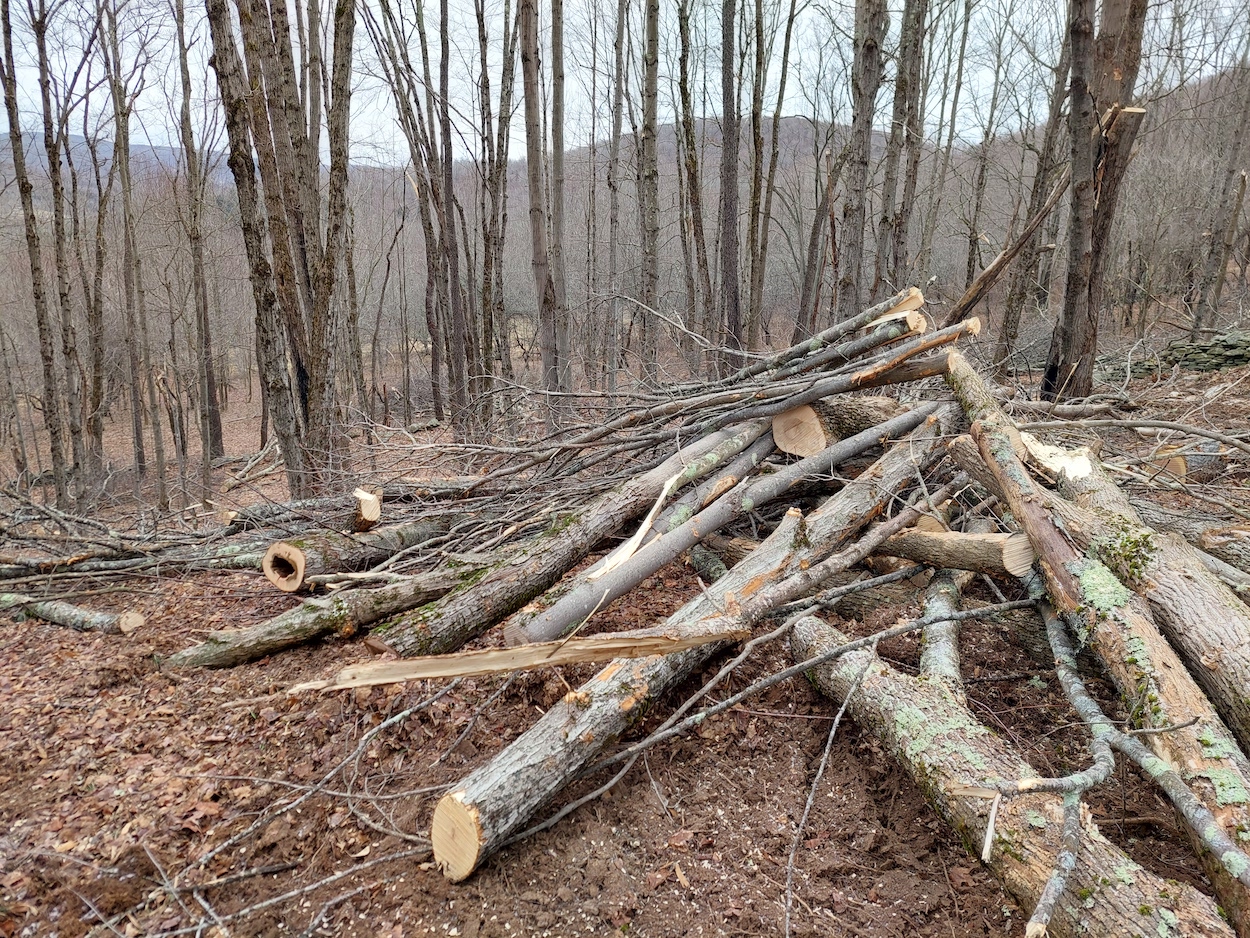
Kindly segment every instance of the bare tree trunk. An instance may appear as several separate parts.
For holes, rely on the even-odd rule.
[[[571,342],[564,249],[565,233],[565,147],[564,136],[565,110],[564,19],[563,0],[551,0],[551,54],[552,58],[551,135],[552,149],[551,170],[551,261],[553,284],[555,291],[558,319],[556,331],[557,354],[560,365],[558,377],[561,390],[571,390]]]
[[[888,22],[884,0],[856,0],[854,61],[852,73],[852,95],[853,109],[847,179],[843,209],[837,312],[839,321],[855,315],[861,308],[863,258],[865,245],[866,191],[869,184],[869,164],[873,119],[875,115],[877,94],[882,76],[882,49]]]
[[[1059,63],[1054,70],[1054,83],[1051,94],[1048,115],[1042,141],[1038,149],[1037,162],[1026,217],[1034,218],[1045,202],[1059,163],[1057,150],[1063,114],[1063,104],[1067,96],[1066,86],[1070,62],[1071,40],[1065,36]],[[1038,240],[1035,234],[1026,243],[1016,269],[1007,297],[994,360],[995,368],[1000,374],[1004,372],[1015,348],[1022,311],[1037,281],[1040,254]]]
[[[686,201],[689,208],[689,221],[694,247],[698,289],[694,313],[698,332],[710,340],[714,339],[716,330],[712,321],[713,296],[703,214],[703,181],[700,169],[690,77],[691,40],[690,35],[690,0],[679,0],[678,11],[679,39],[679,78],[680,128],[683,161],[680,168],[684,171]]]
[[[43,271],[41,247],[33,200],[33,189],[25,163],[25,148],[21,128],[9,0],[0,0],[0,27],[3,31],[4,57],[0,65],[9,129],[12,161],[22,207],[28,259],[30,268],[43,378],[43,420],[50,437],[50,458],[58,507],[68,507],[72,502],[67,469],[62,397],[56,371],[55,351],[50,314]]]
[[[468,355],[468,333],[459,272],[459,253],[455,222],[453,169],[454,161],[450,114],[450,29],[448,0],[440,0],[440,64],[439,71],[440,105],[439,112],[442,149],[442,195],[440,228],[443,248],[446,254],[446,268],[451,326],[450,338],[451,348],[448,364],[452,417],[453,422],[463,422],[467,415],[466,359]]]
[[[658,335],[662,322],[652,311],[659,308],[659,176],[657,150],[659,42],[659,0],[644,0],[643,109],[640,165],[642,241],[641,297],[645,333],[643,361],[648,377],[654,377],[657,369]]]
[[[1217,310],[1220,292],[1227,274],[1228,259],[1231,251],[1246,185],[1246,177],[1241,156],[1250,123],[1250,65],[1243,61],[1241,68],[1243,73],[1240,91],[1241,111],[1233,127],[1229,142],[1228,161],[1210,227],[1210,241],[1200,283],[1200,294],[1191,331],[1192,338],[1197,339],[1200,333],[1211,328]]]
[[[734,71],[736,63],[736,30],[737,0],[722,0],[721,84],[722,118],[722,148],[720,174],[720,234],[721,302],[720,325],[730,352],[722,364],[728,371],[739,367],[741,357],[738,353],[744,346],[740,302],[738,208],[739,115],[734,82]]]
[[[925,23],[928,12],[928,0],[905,0],[898,50],[890,131],[883,160],[884,172],[880,212],[877,229],[877,243],[870,299],[875,303],[883,290],[892,292],[901,288],[898,270],[903,252],[890,249],[901,225],[905,224],[902,214],[910,208],[905,195],[903,205],[896,210],[896,198],[899,168],[905,138],[909,144],[909,157],[912,151],[919,153],[914,138],[919,132],[919,101],[924,52]],[[914,172],[911,177],[914,193]]]
[[[520,0],[520,37],[526,131],[526,165],[528,186],[532,265],[537,300],[539,343],[541,348],[544,387],[550,392],[558,392],[560,368],[557,334],[559,314],[548,246],[546,201],[543,183],[543,148],[538,53],[538,29],[536,0]],[[553,403],[548,404],[549,421],[554,419]]]
[[[625,39],[629,0],[618,0],[614,45],[614,80],[612,120],[607,177],[609,192],[609,234],[608,289],[609,295],[605,370],[609,395],[615,393],[619,353],[620,327],[619,303],[620,285],[618,266],[620,227],[620,146],[622,131],[624,96],[624,69]]]
[[[1111,236],[1120,186],[1125,177],[1133,143],[1141,123],[1141,110],[1125,109],[1131,100],[1140,64],[1143,32],[1147,9],[1145,0],[1113,0],[1103,6],[1097,39],[1093,39],[1093,0],[1071,0],[1070,25],[1072,53],[1069,126],[1071,134],[1073,191],[1069,241],[1069,269],[1063,311],[1053,335],[1042,386],[1042,397],[1049,400],[1090,395],[1106,264],[1112,251]]]
[[[936,182],[932,188],[917,261],[919,278],[928,279],[932,265],[932,246],[945,189],[953,148],[964,74],[964,66],[970,27],[975,0],[965,0],[959,47],[956,64],[947,135]],[[946,90],[944,86],[943,99]]]
[[[191,82],[188,54],[184,0],[175,0],[174,8],[181,84],[180,137],[186,167],[187,233],[192,263],[191,288],[195,311],[199,416],[202,451],[202,474],[205,497],[209,491],[212,460],[225,454],[214,365],[207,285],[204,262],[204,239],[201,225],[204,191],[204,182],[191,120]]]

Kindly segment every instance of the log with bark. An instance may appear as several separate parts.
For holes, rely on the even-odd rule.
[[[114,634],[130,634],[145,624],[145,616],[134,610],[117,613],[92,610],[61,600],[41,599],[16,593],[0,593],[0,610],[17,610],[40,619],[80,631],[95,631]]]
[[[284,592],[297,592],[305,588],[310,577],[333,572],[364,570],[389,558],[400,552],[448,531],[457,516],[450,512],[444,512],[406,523],[388,526],[354,535],[329,532],[314,533],[304,537],[276,542],[269,547],[263,559],[262,568],[268,581]]]
[[[769,430],[767,420],[757,418],[713,433],[683,449],[647,473],[632,478],[556,524],[534,543],[516,551],[510,558],[491,567],[479,580],[451,593],[439,601],[389,622],[377,631],[378,637],[402,656],[432,655],[452,651],[479,635],[547,589],[604,539],[682,486],[706,475],[732,459]]]
[[[910,431],[935,411],[937,405],[930,405],[891,419],[842,441],[835,441],[826,449],[754,481],[741,483],[715,500],[696,515],[628,557],[612,555],[567,585],[558,596],[548,596],[552,603],[545,608],[526,608],[513,616],[505,625],[505,636],[513,643],[551,641],[580,625],[597,610],[622,595],[703,539],[743,514],[779,498],[800,481],[810,477],[827,475],[840,462],[877,445],[882,440]]]
[[[556,706],[491,761],[468,776],[440,800],[435,812],[431,834],[435,858],[449,879],[462,880],[524,825],[534,812],[638,719],[652,700],[696,670],[723,646],[706,645],[671,656],[615,660],[577,691],[570,700]],[[939,452],[939,438],[953,414],[946,408],[891,449],[868,470],[801,521],[794,511],[754,552],[711,587],[668,618],[665,626],[676,630],[708,630],[708,619],[720,618],[727,626],[748,627],[774,607],[795,597],[782,588],[798,577],[809,590],[813,560],[843,547],[891,502],[895,492],[915,480],[918,468]],[[870,545],[860,551],[838,554],[845,569],[868,553]]]
[[[898,533],[882,545],[879,554],[894,556],[940,568],[944,567],[1003,576],[1020,577],[1031,569],[1036,556],[1027,536],[1019,533],[969,533],[948,531],[940,532],[913,529]]]
[[[848,712],[856,722],[878,738],[914,779],[938,813],[970,845],[983,842],[993,802],[984,795],[1006,783],[1035,778],[1037,773],[1002,737],[986,728],[942,684],[901,674],[883,663],[871,650],[851,652],[811,671],[815,686],[835,700],[849,699]],[[1231,932],[1213,901],[1192,888],[1162,879],[1140,867],[1086,821],[1075,866],[1049,926],[1056,936],[1098,935],[1130,937],[1159,934],[1229,936]],[[1063,813],[1062,796],[1034,793],[1002,800],[995,815],[993,849],[986,865],[1001,884],[1027,908],[1035,906],[1049,878],[1060,842]],[[827,653],[848,641],[848,637],[818,619],[807,617],[795,623],[791,639],[796,661],[805,661]]]
[[[1229,833],[1250,829],[1250,765],[1212,705],[1157,627],[1144,600],[1130,592],[1101,562],[1078,551],[1045,503],[1045,496],[1020,460],[1028,448],[978,376],[959,352],[952,353],[947,379],[972,423],[972,435],[994,491],[1032,541],[1052,604],[1066,617],[1081,642],[1088,642],[1104,664],[1130,710],[1145,728],[1171,728],[1144,737],[1158,759],[1183,769],[1195,793]],[[1250,934],[1250,894],[1237,878],[1237,872],[1226,868],[1206,849],[1200,832],[1185,826],[1220,899],[1243,935]]]
[[[429,603],[453,590],[475,582],[484,574],[486,563],[461,564],[450,570],[417,574],[379,588],[343,590],[325,597],[310,597],[294,608],[248,629],[212,631],[202,642],[174,654],[163,662],[170,667],[231,667],[306,642],[336,634],[348,638],[366,627],[404,610]]]

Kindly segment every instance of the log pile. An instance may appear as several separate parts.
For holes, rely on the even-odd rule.
[[[90,549],[59,556],[5,558],[0,574],[12,582],[130,570],[148,563],[189,570],[240,557],[284,592],[312,592],[287,611],[248,630],[215,632],[164,662],[166,668],[227,667],[327,635],[345,641],[363,633],[389,658],[312,676],[290,692],[309,695],[378,684],[608,661],[510,744],[449,788],[434,808],[429,828],[435,862],[451,881],[465,880],[505,844],[558,821],[595,792],[540,819],[577,780],[602,774],[604,792],[645,752],[782,681],[805,675],[883,743],[1008,891],[1033,911],[1027,935],[1250,934],[1250,759],[1250,614],[1236,580],[1250,573],[1234,527],[1175,524],[1165,536],[1161,516],[1125,498],[1090,452],[1048,447],[1021,430],[954,343],[979,331],[976,319],[929,332],[918,291],[906,291],[819,336],[714,380],[644,391],[582,426],[494,453],[471,475],[440,480],[395,479],[315,502],[238,511],[223,528],[146,545],[40,514],[39,523]],[[1059,778],[1045,778],[967,708],[959,652],[960,621],[1003,616],[1030,620],[1089,742],[1088,767]],[[1084,812],[1082,797],[1112,774],[1118,758],[1135,764],[1168,799],[1208,873],[1214,897],[1159,879],[1106,840]],[[663,622],[639,630],[602,634],[595,616],[662,568],[683,557],[701,574],[704,588]],[[836,614],[899,593],[915,600],[922,615],[855,638]],[[788,638],[795,664],[731,692],[726,680],[761,645]],[[1109,674],[1135,725],[1112,724],[1085,689],[1077,652]],[[878,641],[911,632],[921,633],[920,676],[902,674],[875,654]],[[717,672],[674,710],[667,696],[711,667]],[[22,595],[17,600],[36,614],[50,597]],[[988,578],[995,596],[965,596]]]

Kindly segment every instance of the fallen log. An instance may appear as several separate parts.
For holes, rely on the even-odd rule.
[[[0,593],[0,610],[6,611],[13,610],[79,631],[95,631],[113,634],[130,634],[145,624],[145,617],[137,611],[114,613],[87,609],[68,602],[56,600],[40,600],[26,595],[10,593]]]
[[[992,575],[1018,577],[1023,575],[1031,569],[1036,556],[1027,536],[1019,533],[966,533],[950,531],[937,532],[912,529],[896,534],[881,546],[879,554],[899,557],[939,568],[948,568],[985,573]]]
[[[1190,671],[1215,704],[1245,750],[1250,752],[1250,609],[1199,560],[1197,551],[1179,537],[1157,534],[1145,526],[1131,502],[1104,471],[1094,455],[1078,450],[1074,458],[1053,459],[1045,465],[1057,473],[1059,493],[1084,512],[1073,512],[1063,498],[1047,501],[1047,506],[1062,521],[1076,545],[1092,554],[1147,600],[1165,636],[1182,655]]]
[[[827,449],[752,482],[745,482],[724,494],[693,517],[610,568],[606,565],[594,568],[578,578],[546,609],[523,609],[505,624],[505,636],[513,643],[552,641],[583,622],[597,610],[625,593],[699,542],[705,536],[718,530],[744,513],[775,500],[803,479],[825,474],[842,461],[877,445],[883,439],[911,431],[937,409],[930,405],[897,417],[831,445]]]
[[[297,592],[306,587],[308,578],[328,573],[364,570],[404,550],[444,533],[450,528],[453,517],[450,513],[439,513],[412,522],[379,528],[357,535],[323,532],[271,544],[263,558],[262,569],[268,581],[284,592]]]
[[[1156,626],[1144,601],[1122,585],[1102,563],[1079,552],[1046,506],[1045,494],[1031,479],[1020,458],[1028,450],[1013,424],[1002,412],[979,377],[959,352],[951,353],[948,381],[972,423],[972,434],[991,486],[1032,542],[1051,602],[1066,617],[1081,643],[1087,642],[1102,660],[1130,710],[1145,728],[1168,727],[1171,731],[1147,734],[1145,740],[1157,757],[1184,771],[1195,793],[1232,836],[1250,828],[1250,765],[1210,702]],[[1199,833],[1185,827],[1224,907],[1244,919],[1250,903],[1246,888],[1205,849]],[[1243,938],[1250,933],[1250,927],[1238,926]]]
[[[691,674],[723,646],[714,644],[663,657],[615,660],[579,688],[571,701],[554,706],[530,729],[487,763],[465,778],[440,800],[434,814],[431,837],[435,859],[449,880],[461,881],[522,826],[530,816],[646,711],[650,701]],[[915,479],[917,466],[937,451],[943,421],[954,415],[946,408],[891,449],[868,470],[830,498],[801,522],[794,510],[753,553],[718,581],[667,619],[665,627],[684,630],[709,628],[706,619],[716,618],[738,627],[749,627],[753,617],[765,615],[761,594],[771,585],[789,582],[785,573],[807,567],[819,556],[846,544],[889,503],[895,492]],[[841,558],[848,568],[858,557],[851,554]],[[789,600],[773,595],[774,605]]]
[[[165,665],[175,668],[198,667],[230,667],[265,656],[292,646],[333,634],[350,638],[363,628],[404,610],[428,603],[481,577],[487,564],[462,564],[452,570],[418,574],[377,589],[342,590],[329,596],[308,598],[298,606],[251,628],[211,632],[202,643],[183,650],[165,660]]]
[[[983,843],[993,803],[983,791],[1037,776],[1036,771],[997,734],[990,731],[940,685],[901,674],[880,661],[872,651],[852,652],[812,670],[810,676],[820,691],[841,702],[859,680],[847,708],[854,720],[878,738],[914,779],[938,814],[970,845]],[[1214,902],[1192,888],[1161,879],[1135,863],[1087,822],[1082,833],[1077,861],[1049,926],[1055,936],[1099,935],[1132,938],[1143,935],[1231,936]],[[993,849],[986,864],[991,873],[1026,909],[1035,906],[1048,880],[1059,848],[1064,799],[1058,795],[1033,793],[1002,800],[994,820]],[[797,621],[790,636],[795,659],[804,662],[846,643],[848,638],[818,619],[807,617]]]
[[[1182,512],[1164,508],[1146,499],[1139,499],[1133,503],[1144,522],[1151,528],[1181,536],[1193,546],[1245,573],[1250,574],[1250,525],[1228,525],[1225,519],[1189,511]]]
[[[451,652],[491,627],[551,586],[604,538],[612,534],[670,492],[709,473],[730,460],[768,431],[768,420],[756,419],[710,434],[675,454],[657,467],[601,495],[582,510],[560,522],[531,545],[518,550],[510,559],[493,566],[478,580],[413,613],[399,617],[376,630],[378,637],[404,658]]]
[[[891,397],[865,396],[821,400],[789,410],[773,418],[772,430],[777,449],[784,453],[801,457],[812,456],[824,450],[837,441],[887,421],[903,412],[903,406]]]

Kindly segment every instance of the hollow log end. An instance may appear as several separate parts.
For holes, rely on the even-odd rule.
[[[469,876],[476,868],[482,857],[484,837],[477,808],[463,801],[464,794],[462,790],[448,793],[439,801],[433,816],[430,836],[434,858],[446,878],[453,882],[460,882]]]
[[[118,618],[118,628],[122,634],[128,635],[134,632],[143,626],[146,620],[144,614],[134,611],[128,611],[120,614]]]
[[[1027,534],[1021,533],[1011,534],[1004,544],[1002,552],[1004,567],[1009,574],[1016,577],[1023,577],[1031,570],[1036,558],[1036,553]]]
[[[262,569],[266,578],[280,590],[291,593],[299,591],[304,584],[306,560],[303,550],[288,542],[276,542],[269,547],[262,561]]]

